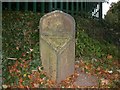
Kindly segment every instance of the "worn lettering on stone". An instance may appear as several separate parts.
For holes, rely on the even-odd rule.
[[[52,80],[56,81],[58,83],[65,79],[67,77],[73,74],[74,72],[75,53],[75,22],[72,16],[69,15],[61,11],[57,11],[59,10],[55,11],[54,11],[43,16],[40,21],[40,27],[39,25],[40,31],[40,54],[42,62],[43,67],[47,74],[50,78]]]

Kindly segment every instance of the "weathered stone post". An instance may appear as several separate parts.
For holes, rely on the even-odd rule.
[[[73,18],[69,15],[61,11],[56,10],[43,16],[40,21],[40,54],[42,62],[44,69],[47,73],[47,74],[50,78],[52,80],[56,81],[58,83],[65,79],[67,77],[73,74],[74,72],[75,53],[75,22]]]

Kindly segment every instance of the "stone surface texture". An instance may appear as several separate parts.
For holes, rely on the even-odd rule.
[[[78,86],[82,88],[83,87],[98,87],[99,86],[98,77],[94,75],[91,75],[81,71],[82,70],[78,69],[77,72],[79,75],[74,83],[74,85]]]
[[[69,15],[61,11],[55,10],[57,11],[54,11],[45,15],[41,18],[39,27],[40,31],[40,54],[42,62],[43,67],[47,74],[50,78],[52,80],[57,81],[55,82],[59,83],[67,77],[73,74],[74,72],[75,53],[75,22],[73,18]]]

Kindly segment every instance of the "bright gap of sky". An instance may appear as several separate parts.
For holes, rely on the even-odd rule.
[[[120,0],[108,0],[109,3],[105,2],[104,4],[103,2],[103,19],[105,14],[106,15],[108,10],[109,10],[111,3],[113,2],[117,3],[116,2],[120,1]]]

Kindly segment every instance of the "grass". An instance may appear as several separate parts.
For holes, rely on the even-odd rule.
[[[2,20],[2,25],[3,29],[2,34],[3,38],[2,39],[3,43],[2,47],[3,49],[2,53],[3,57],[2,65],[3,63],[3,85],[7,85],[9,87],[22,87],[26,86],[31,87],[55,87],[54,82],[50,81],[42,70],[42,69],[39,50],[39,31],[38,27],[39,25],[39,21],[42,15],[39,13],[28,12],[12,11],[3,11]],[[111,32],[104,21],[101,22],[97,20],[94,20],[90,18],[85,18],[78,16],[75,17],[76,23],[76,60],[83,60],[84,64],[84,65],[79,68],[84,68],[85,71],[90,73],[94,72],[94,74],[97,74],[101,79],[102,77],[101,82],[107,78],[107,80],[109,79],[105,76],[107,76],[111,75],[109,80],[110,84],[106,84],[101,86],[110,87],[118,87],[120,83],[117,74],[118,76],[119,65],[118,61],[120,58],[119,53],[120,55],[120,47],[116,44],[118,37],[112,33],[108,33]],[[113,71],[112,75],[109,71]],[[92,68],[88,67],[92,65]],[[62,86],[60,85],[60,87],[64,87]]]

